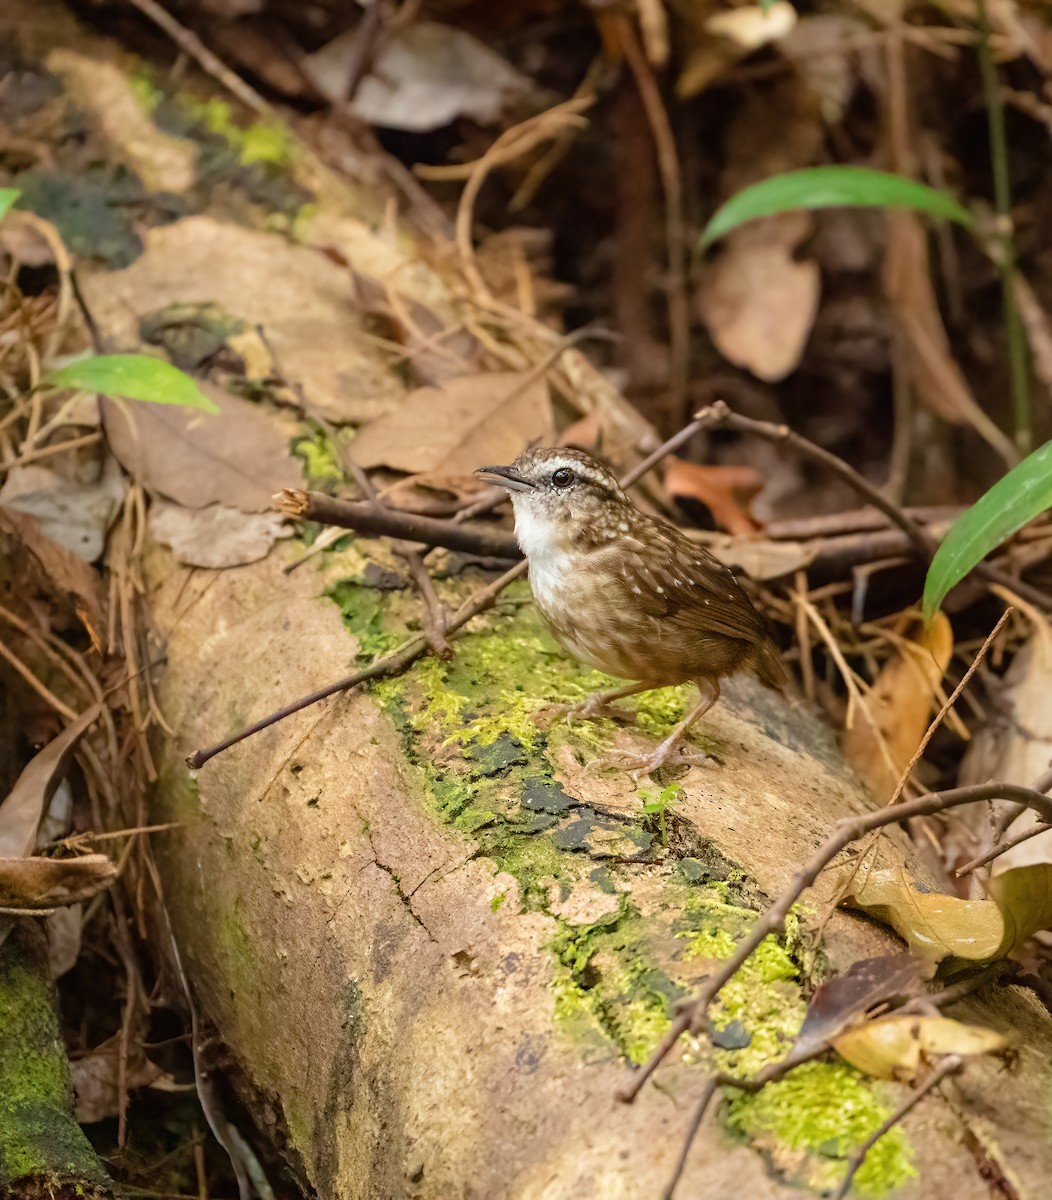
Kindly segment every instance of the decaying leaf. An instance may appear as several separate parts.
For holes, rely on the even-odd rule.
[[[75,1100],[75,1117],[78,1122],[89,1124],[111,1118],[119,1111],[122,1078],[121,1065],[121,1035],[115,1035],[83,1057],[72,1062],[71,1069]],[[134,1042],[128,1048],[128,1056],[123,1081],[124,1088],[129,1091],[171,1079],[162,1069],[147,1058],[141,1045]]]
[[[63,859],[37,856],[9,858],[0,858],[0,907],[29,909],[34,908],[47,909],[86,900],[112,885],[117,876],[117,866],[106,856],[99,853]]]
[[[192,509],[218,503],[247,512],[268,511],[273,493],[300,482],[300,467],[289,451],[289,438],[276,417],[257,406],[203,382],[202,389],[220,410],[216,416],[166,406],[122,404],[108,399],[103,402],[104,425],[111,449],[129,473],[151,490]]]
[[[106,535],[123,501],[126,486],[118,464],[110,456],[106,456],[99,479],[91,484],[74,482],[43,466],[36,464],[12,468],[0,490],[0,505],[35,517],[45,535],[90,564],[101,558]]]
[[[726,237],[724,252],[705,270],[698,296],[699,311],[718,350],[733,364],[747,369],[763,381],[776,382],[786,377],[800,362],[817,312],[820,290],[820,271],[815,261],[795,259],[793,251],[808,229],[809,217],[800,213],[787,213],[742,227]]]
[[[105,628],[103,599],[98,575],[85,561],[44,534],[36,518],[0,505],[0,578],[12,591],[24,596],[40,592],[68,604],[86,628],[94,644],[99,645]]]
[[[922,981],[932,973],[932,965],[915,955],[902,954],[857,960],[845,971],[817,988],[808,1005],[806,1015],[793,1049],[795,1054],[809,1051],[829,1042],[844,1030],[863,1021],[866,1013],[877,1005],[919,993]]]
[[[746,466],[701,465],[688,462],[670,454],[666,459],[664,483],[667,492],[672,498],[696,500],[708,508],[716,525],[732,534],[745,535],[754,533],[761,527],[748,511],[748,502],[763,488],[763,479],[754,468]]]
[[[216,308],[250,328],[262,325],[285,379],[300,385],[313,409],[335,422],[369,419],[404,394],[404,384],[373,349],[372,335],[361,327],[349,270],[314,249],[259,230],[222,222],[206,216],[196,216],[144,232],[144,252],[125,270],[103,273],[80,267],[77,279],[99,328],[111,344],[131,349],[141,343],[139,320],[175,304],[199,305],[204,297]],[[346,258],[360,271],[385,275],[404,261],[396,246],[385,244],[386,256],[379,262],[381,238],[348,217],[339,225],[322,226],[320,213],[313,220],[319,227],[314,239],[322,244],[341,236]]]
[[[865,912],[888,924],[906,941],[913,953],[935,962],[951,957],[977,962],[994,961],[1010,953],[1035,932],[1052,926],[1052,864],[1040,864],[1007,870],[991,879],[989,899],[967,900],[921,889],[899,872],[884,870],[857,872],[842,903]]]
[[[971,1056],[997,1052],[1005,1047],[1007,1039],[992,1030],[964,1024],[942,1016],[887,1016],[833,1038],[832,1044],[839,1054],[861,1071],[878,1078],[908,1081],[914,1079],[925,1061],[941,1055]]]
[[[397,408],[374,421],[357,438],[354,445],[355,460],[366,469],[382,466],[412,474],[429,473],[469,477],[478,465],[511,462],[532,440],[552,435],[552,417],[547,386],[542,377],[524,384],[525,376],[510,371],[464,376],[449,381],[440,388],[429,387],[413,390]]]
[[[82,938],[83,908],[80,903],[58,908],[46,918],[48,941],[48,961],[52,979],[57,980],[73,968],[79,956]]]
[[[149,525],[152,536],[170,547],[178,560],[188,565],[216,569],[242,565],[265,558],[276,539],[291,536],[292,531],[281,514],[273,512],[247,514],[238,509],[215,504],[202,508],[189,508],[156,500],[150,508]]]
[[[885,802],[892,796],[904,769],[926,732],[933,702],[953,652],[953,632],[948,618],[939,611],[926,633],[921,621],[914,621],[906,639],[897,644],[896,652],[882,670],[852,726],[844,732],[842,751],[878,801]]]
[[[19,858],[29,854],[34,847],[38,825],[65,771],[70,753],[78,740],[99,716],[102,707],[95,704],[69,725],[33,758],[20,775],[11,792],[0,805],[0,858]]]

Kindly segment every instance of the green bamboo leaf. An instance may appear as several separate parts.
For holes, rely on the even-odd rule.
[[[2,219],[12,207],[21,194],[20,189],[14,188],[0,188],[0,219]]]
[[[109,396],[172,405],[214,413],[220,411],[191,378],[165,360],[143,355],[107,355],[83,359],[47,373],[43,381],[47,387],[70,388],[101,393]]]
[[[974,224],[971,214],[948,194],[907,178],[867,168],[834,165],[803,169],[774,176],[740,191],[717,210],[701,234],[700,248],[704,249],[736,227],[751,220],[792,210],[840,207],[875,207],[912,210],[956,222],[970,229]]]
[[[929,621],[949,591],[989,553],[1022,527],[1052,506],[1052,440],[1035,451],[1010,471],[958,518],[940,545],[929,568],[924,586],[923,611],[925,622]]]

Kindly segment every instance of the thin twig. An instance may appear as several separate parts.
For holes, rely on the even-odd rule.
[[[429,647],[437,656],[447,660],[453,653],[446,636],[447,628],[447,615],[436,593],[433,582],[421,555],[414,547],[403,542],[395,542],[394,550],[406,563],[424,605],[424,634]],[[343,447],[336,443],[343,467],[352,474],[359,488],[376,511],[388,511],[389,507],[379,496],[367,473]]]
[[[134,5],[169,36],[181,50],[251,110],[264,119],[284,126],[276,110],[252,88],[233,72],[188,29],[171,16],[156,0],[131,0]]]
[[[197,751],[185,759],[190,769],[198,769],[219,753],[289,716],[333,695],[350,690],[369,680],[398,674],[428,651],[427,641],[421,634],[404,642],[392,652],[359,671],[279,709],[214,746]],[[489,608],[502,590],[526,573],[527,563],[523,560],[467,599],[448,620],[446,634],[454,634],[475,616]],[[684,440],[685,429],[668,440],[621,479],[620,486],[628,488]],[[686,429],[696,433],[696,422]],[[378,518],[390,515],[373,511]]]
[[[718,1079],[714,1074],[705,1080],[702,1093],[697,1103],[676,1164],[672,1176],[662,1194],[662,1200],[671,1200],[685,1168],[690,1149],[703,1121],[716,1090]]]
[[[847,1172],[832,1200],[843,1200],[848,1194],[854,1178],[871,1149],[882,1137],[903,1120],[914,1107],[946,1078],[961,1069],[963,1061],[959,1055],[950,1055],[943,1059],[923,1083],[913,1093],[851,1156]]]
[[[972,860],[955,870],[955,877],[959,878],[994,860],[1021,843],[1052,829],[1052,824],[1039,822],[1009,839],[996,846],[982,855]]]

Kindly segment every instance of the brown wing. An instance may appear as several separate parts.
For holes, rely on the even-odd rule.
[[[637,532],[620,540],[617,549],[617,579],[621,587],[623,603],[698,634],[711,633],[752,643],[764,642],[769,635],[765,623],[730,570],[706,551],[671,526],[651,520],[640,523]]]

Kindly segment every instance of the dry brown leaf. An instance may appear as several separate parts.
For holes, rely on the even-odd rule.
[[[1007,870],[990,880],[990,900],[967,900],[921,889],[899,872],[884,870],[853,873],[843,904],[866,912],[894,928],[915,954],[937,962],[949,956],[975,962],[994,961],[1012,952],[1037,931],[1052,926],[1052,865],[1046,863]]]
[[[13,789],[0,805],[0,858],[19,858],[29,854],[34,846],[38,827],[49,802],[64,774],[71,751],[79,739],[99,715],[102,706],[94,705],[69,725],[34,757],[19,776]]]
[[[68,603],[87,630],[95,646],[101,645],[101,636],[105,629],[104,606],[99,577],[88,563],[44,534],[36,518],[14,510],[0,507],[0,561],[10,570],[10,578],[5,580],[13,593],[24,597],[40,591]]]
[[[815,261],[794,259],[794,249],[810,227],[808,214],[791,213],[765,219],[737,229],[725,239],[722,254],[704,271],[697,298],[700,313],[718,350],[729,361],[768,382],[780,381],[795,369],[802,356],[817,312],[820,290],[820,271]]]
[[[895,790],[902,772],[919,745],[928,725],[933,702],[953,652],[953,634],[951,625],[944,613],[938,611],[927,634],[919,620],[915,622],[907,640],[899,644],[894,655],[882,670],[864,704],[860,706],[854,724],[844,732],[842,746],[845,756],[879,802],[888,801]]]
[[[813,544],[805,542],[775,540],[751,537],[709,543],[706,548],[717,558],[728,566],[741,570],[751,578],[761,581],[785,577],[809,566],[818,554]]]
[[[934,412],[953,423],[970,425],[1011,465],[1019,459],[1013,443],[991,420],[975,400],[951,352],[931,282],[926,231],[918,216],[899,210],[886,215],[888,233],[883,272],[883,285],[900,335],[912,381],[922,402]]]
[[[250,327],[262,325],[285,378],[302,386],[311,407],[336,423],[370,419],[405,394],[404,384],[374,350],[374,335],[362,328],[348,271],[318,251],[275,235],[199,215],[144,232],[144,251],[129,268],[111,273],[78,268],[78,281],[101,332],[112,344],[132,349],[139,343],[139,320],[175,304],[199,304],[203,295],[215,306]],[[383,239],[349,217],[340,228],[347,257],[359,270],[384,275],[402,262],[398,247],[389,244],[384,262],[374,262]],[[336,230],[323,229],[320,236],[336,238]],[[414,274],[427,270],[421,264]]]
[[[79,956],[82,941],[83,907],[79,904],[74,904],[59,908],[45,919],[48,947],[48,962],[52,979],[57,980],[73,968]]]
[[[116,865],[104,854],[92,854],[75,858],[59,859],[36,856],[28,857],[0,858],[0,907],[17,908],[53,908],[85,900],[112,885],[118,875]]]
[[[289,439],[276,418],[260,407],[227,393],[204,381],[199,386],[221,409],[215,416],[165,405],[120,403],[107,399],[103,401],[103,421],[110,447],[125,469],[150,490],[193,509],[218,503],[247,512],[269,511],[273,493],[301,482],[300,467],[288,450]]]
[[[370,424],[354,442],[354,457],[363,468],[387,467],[412,474],[437,473],[455,477],[470,477],[476,466],[509,463],[533,440],[552,436],[552,416],[547,385],[542,377],[523,385],[525,376],[510,371],[463,376],[449,381],[440,388],[428,387],[412,391],[399,406]]]
[[[119,1033],[83,1057],[72,1062],[71,1069],[75,1100],[75,1118],[79,1123],[90,1124],[115,1116],[119,1111],[121,1088],[121,1038]],[[124,1088],[129,1091],[171,1079],[160,1067],[148,1060],[141,1045],[134,1043],[129,1046],[123,1081]]]
[[[149,525],[151,535],[160,542],[170,547],[178,561],[188,565],[214,569],[228,568],[254,562],[266,557],[276,539],[291,536],[292,531],[281,514],[272,512],[247,514],[238,509],[216,504],[194,509],[156,500],[150,508]]]
[[[763,488],[763,479],[755,469],[747,466],[700,465],[688,462],[670,454],[666,459],[664,481],[666,491],[672,498],[697,500],[708,508],[716,525],[734,535],[746,535],[754,533],[762,526],[748,512],[748,502]]]
[[[968,1056],[998,1052],[1006,1046],[1006,1038],[992,1030],[969,1025],[940,1016],[887,1016],[833,1038],[832,1044],[839,1054],[858,1069],[877,1078],[910,1081],[915,1079],[921,1067],[932,1058],[950,1054]]]

